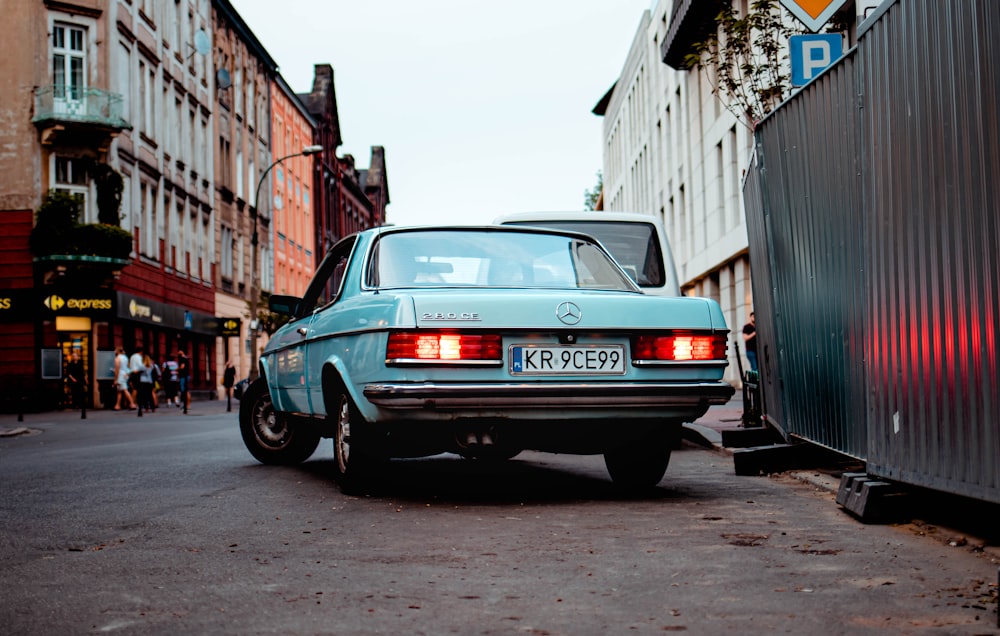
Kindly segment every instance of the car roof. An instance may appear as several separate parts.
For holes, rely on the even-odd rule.
[[[650,214],[631,212],[603,211],[549,211],[547,212],[525,212],[502,215],[494,219],[494,223],[501,224],[508,222],[533,221],[606,221],[629,222],[662,224],[660,217]]]
[[[577,236],[593,240],[592,236],[583,232],[565,229],[540,226],[525,226],[494,224],[423,224],[401,225],[385,225],[361,230],[356,234],[385,234],[402,232],[425,231],[478,231],[501,232],[522,232],[543,233],[561,235]]]

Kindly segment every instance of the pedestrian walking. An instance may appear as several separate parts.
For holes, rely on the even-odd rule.
[[[755,323],[755,315],[752,311],[749,315],[749,322],[743,328],[743,337],[745,344],[746,357],[752,371],[758,372],[757,345]]]
[[[128,364],[129,370],[129,376],[130,388],[133,404],[139,401],[140,380],[139,375],[143,366],[143,347],[139,346],[129,358]]]
[[[231,411],[232,404],[231,403],[235,381],[236,370],[231,360],[226,360],[225,367],[223,374],[222,384],[224,387],[227,399],[227,412]]]
[[[152,410],[155,412],[159,404],[159,392],[162,387],[162,371],[160,365],[150,356],[146,356],[150,358],[151,372],[153,383],[151,395],[152,403]]]
[[[187,415],[190,401],[189,385],[190,375],[190,369],[188,359],[184,351],[182,350],[177,353],[177,361],[178,367],[177,371],[178,379],[179,397],[183,404],[183,413]]]
[[[148,355],[143,355],[138,373],[138,416],[141,417],[144,409],[150,413],[153,409],[153,403],[152,392],[153,388],[152,361]]]
[[[67,363],[65,371],[65,380],[67,388],[70,394],[71,404],[71,408],[84,408],[86,380],[85,372],[78,352],[74,350],[71,354],[70,361]]]
[[[180,407],[180,400],[178,396],[179,389],[178,384],[178,364],[175,354],[170,354],[164,362],[162,368],[162,373],[165,395],[167,404]]]
[[[127,401],[130,410],[136,408],[135,401],[129,391],[129,359],[126,355],[123,347],[116,347],[116,353],[114,371],[117,396],[116,403],[114,410],[121,410],[123,403],[123,399]]]

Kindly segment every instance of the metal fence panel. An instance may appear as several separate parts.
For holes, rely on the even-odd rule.
[[[857,45],[846,57],[761,122],[755,132],[755,160],[744,186],[760,346],[774,353],[761,361],[767,418],[784,432],[866,460],[868,474],[1000,503],[1000,370],[997,335],[1000,318],[1000,77],[1000,42],[990,34],[1000,22],[1000,4],[992,0],[889,0],[859,35]]]
[[[771,254],[769,247],[773,242],[767,226],[769,202],[765,202],[763,188],[764,172],[763,159],[755,150],[744,181],[743,194],[747,223],[750,262],[754,295],[754,316],[760,316],[756,323],[758,350],[759,381],[763,414],[768,424],[786,436],[784,406],[778,380],[779,374],[778,359],[774,352],[775,334],[773,317],[778,315],[772,294],[763,291],[773,289]],[[735,338],[742,344],[738,331]]]
[[[751,254],[757,327],[760,333],[765,399],[769,419],[783,418],[777,425],[788,436],[797,436],[859,458],[865,458],[864,401],[856,397],[864,394],[863,349],[864,288],[859,145],[853,52],[836,67],[807,86],[774,115],[761,122],[755,132],[764,216],[751,220],[748,208],[748,226],[755,228]],[[762,279],[754,253],[765,237],[768,274]],[[769,314],[759,310],[762,300],[769,297]],[[771,411],[775,404],[781,404],[780,414]],[[756,229],[763,221],[763,235]]]
[[[878,476],[1000,502],[1000,417],[997,327],[1000,315],[1000,136],[997,125],[1000,111],[1000,51],[994,34],[1000,22],[1000,4],[992,0],[913,0],[897,2],[859,38],[863,100],[862,125],[870,153],[864,176],[870,249],[868,253],[870,397],[868,472]]]

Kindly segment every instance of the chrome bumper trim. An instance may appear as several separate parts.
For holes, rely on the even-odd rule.
[[[525,408],[553,408],[574,407],[618,409],[624,406],[679,407],[726,404],[735,392],[734,386],[722,381],[716,382],[652,383],[493,383],[459,384],[426,383],[404,384],[369,384],[364,387],[363,394],[371,403],[388,408],[459,408],[482,407]]]

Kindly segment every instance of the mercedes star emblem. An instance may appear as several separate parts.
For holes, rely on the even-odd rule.
[[[574,325],[580,322],[582,315],[581,309],[575,304],[571,302],[563,302],[558,305],[556,312],[557,318],[563,323],[567,325]]]

